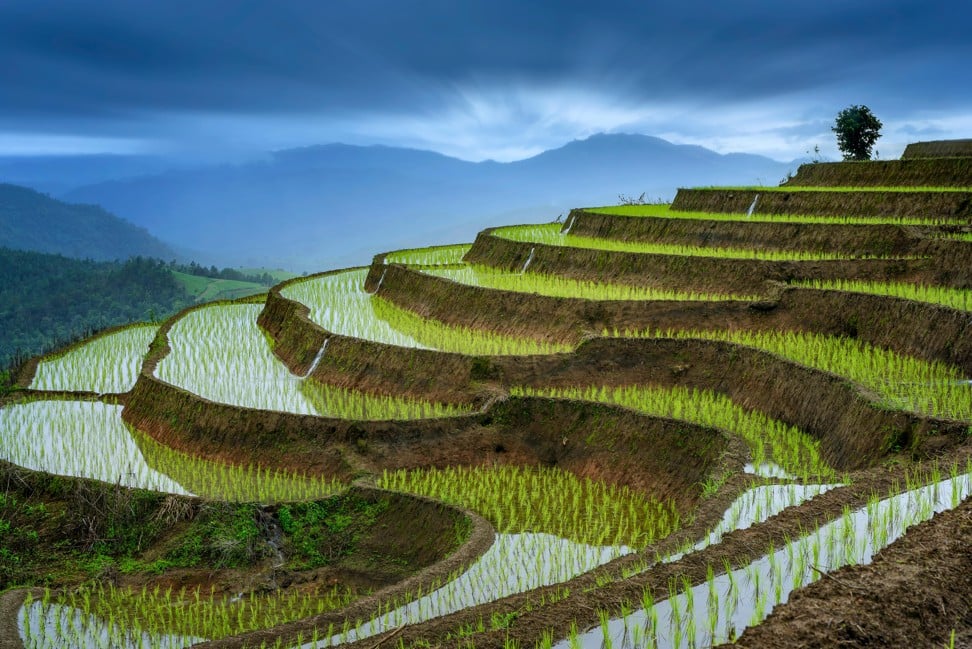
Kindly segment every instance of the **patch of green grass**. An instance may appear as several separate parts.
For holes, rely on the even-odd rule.
[[[244,275],[253,276],[261,276],[265,274],[270,276],[276,282],[281,282],[298,277],[300,273],[297,273],[279,268],[255,267],[242,267],[237,269]]]
[[[234,280],[210,278],[176,271],[172,271],[172,275],[184,288],[189,295],[197,302],[206,302],[220,300],[231,300],[267,292],[267,287],[257,283]]]
[[[948,239],[955,240],[959,241],[972,242],[972,232],[964,232],[966,233],[950,234],[946,235],[942,238]]]
[[[488,330],[453,325],[417,314],[377,295],[370,295],[362,289],[367,269],[355,269],[292,283],[281,292],[283,296],[309,306],[311,319],[327,331],[336,334],[404,347],[435,349],[441,351],[477,355],[518,355],[561,352],[572,348],[566,344],[554,341],[502,334]]]
[[[352,551],[357,540],[357,530],[372,526],[380,514],[388,509],[389,503],[385,500],[370,502],[353,495],[345,495],[340,497],[313,502],[295,503],[279,506],[277,513],[281,528],[288,538],[288,566],[299,570],[316,568],[330,564]]]

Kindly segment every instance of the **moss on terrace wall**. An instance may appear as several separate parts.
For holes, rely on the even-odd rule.
[[[972,187],[972,157],[966,158],[940,158],[867,161],[852,161],[802,164],[796,175],[782,186],[807,186],[882,187],[905,186],[944,187]],[[967,155],[972,156],[972,144]]]
[[[732,213],[745,213],[758,193],[757,211],[766,214],[783,214],[848,216],[919,217],[931,219],[948,219],[972,222],[972,192],[946,191],[815,191],[811,190],[789,191],[783,188],[736,189],[710,188],[679,189],[671,206],[672,210]]]

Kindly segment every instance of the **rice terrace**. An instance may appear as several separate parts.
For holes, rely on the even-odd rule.
[[[189,307],[164,323],[116,328],[23,365],[0,410],[0,649],[73,647],[591,649],[738,646],[972,647],[972,140],[910,144],[900,160],[805,164],[782,186],[681,188],[671,205],[635,204],[575,209],[557,223],[491,227],[466,244],[377,253],[369,265],[288,279],[259,295]]]

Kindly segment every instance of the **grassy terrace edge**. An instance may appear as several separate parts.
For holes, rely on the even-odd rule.
[[[939,248],[933,239],[960,234],[960,225],[930,225],[926,223],[863,223],[858,219],[848,222],[826,217],[774,217],[755,215],[750,219],[743,214],[681,213],[635,205],[619,207],[632,209],[588,208],[572,210],[564,223],[564,231],[583,236],[632,241],[659,241],[692,246],[742,247],[767,250],[826,251],[836,253],[861,253],[874,256],[892,256],[936,254]]]

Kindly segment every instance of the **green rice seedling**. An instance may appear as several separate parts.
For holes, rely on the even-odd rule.
[[[511,388],[511,394],[612,403],[654,416],[679,419],[705,426],[717,427],[739,436],[749,444],[756,464],[762,464],[764,460],[772,461],[792,475],[811,475],[833,476],[833,470],[820,458],[818,442],[795,428],[773,419],[758,411],[745,410],[724,395],[711,391],[677,387],[669,388],[653,386],[592,387],[547,388],[540,389],[517,387]]]
[[[794,251],[695,246],[598,238],[561,233],[559,224],[553,224],[512,226],[496,229],[491,233],[495,236],[514,241],[586,249],[643,254],[701,257],[710,257],[724,259],[742,259],[780,261],[812,261],[878,258],[871,256],[855,256],[843,254],[811,251]]]
[[[881,406],[912,411],[925,415],[972,422],[972,386],[957,368],[940,362],[930,362],[877,347],[855,339],[797,332],[776,332],[724,331],[670,331],[663,334],[656,332],[623,332],[624,337],[668,337],[684,339],[693,338],[720,340],[764,350],[808,367],[843,376],[882,396]]]
[[[451,467],[443,469],[402,470],[384,473],[378,484],[382,488],[429,496],[479,512],[493,523],[501,533],[514,533],[526,531],[547,533],[588,545],[642,547],[673,532],[679,526],[679,515],[671,502],[663,502],[625,487],[579,478],[571,473],[555,467],[523,467],[499,465],[484,467]]]
[[[175,591],[143,588],[139,591],[103,582],[98,582],[66,594],[48,596],[49,606],[70,606],[87,617],[113,621],[109,626],[116,646],[125,646],[125,639],[135,634],[166,635],[216,639],[260,629],[265,629],[344,607],[358,597],[355,592],[343,586],[332,586],[315,591],[291,590],[233,596],[218,594],[211,590],[207,594],[198,588]]]
[[[521,355],[554,353],[568,350],[572,347],[560,342],[505,335],[488,330],[449,325],[435,319],[423,317],[378,296],[369,294],[362,289],[367,269],[357,269],[313,278],[288,285],[281,294],[308,306],[312,320],[331,333],[398,346],[477,355]]]
[[[225,304],[204,307],[188,312],[173,325],[168,334],[171,352],[158,363],[155,373],[158,378],[212,401],[250,408],[359,420],[407,419],[455,416],[469,411],[469,407],[459,405],[431,403],[403,397],[383,396],[329,386],[296,377],[274,356],[256,320],[261,308],[258,304]]]
[[[145,459],[149,467],[172,478],[193,494],[208,499],[235,502],[251,502],[270,503],[318,500],[338,494],[346,489],[347,485],[338,480],[321,476],[305,475],[295,471],[268,468],[255,465],[234,465],[219,461],[212,461],[182,453],[161,444],[149,436],[129,426],[129,432]]]
[[[567,639],[570,649],[582,649],[579,639],[578,635],[578,628],[575,620],[571,620],[570,626],[568,634]]]
[[[86,391],[104,394],[126,392],[134,386],[145,355],[159,327],[153,324],[140,324],[95,337],[64,353],[47,356],[39,363],[34,377],[29,387],[35,390],[58,391]]]
[[[939,218],[934,219],[915,217],[880,217],[767,214],[755,212],[748,218],[744,212],[737,213],[682,211],[671,210],[670,204],[647,204],[643,205],[623,205],[586,208],[588,212],[622,216],[681,219],[727,221],[737,221],[777,223],[863,225],[928,225],[946,221]]]
[[[965,233],[949,234],[944,236],[943,238],[954,240],[969,242],[972,242],[972,232],[963,232]]]
[[[461,263],[465,254],[471,249],[471,244],[452,244],[450,245],[436,246],[421,248],[400,250],[388,253],[383,260],[387,264],[399,264],[411,266],[427,266],[444,265]]]
[[[422,270],[427,274],[451,280],[462,284],[512,292],[529,293],[552,297],[573,298],[603,301],[609,300],[624,301],[674,301],[757,300],[756,296],[721,294],[711,294],[659,289],[651,287],[581,280],[550,274],[528,272],[520,273],[482,265],[468,265],[459,267],[428,269]]]
[[[972,290],[920,284],[877,282],[854,280],[813,280],[804,282],[798,282],[794,285],[823,290],[834,290],[888,296],[904,299],[935,304],[963,311],[972,311]]]
[[[422,317],[409,310],[400,307],[375,295],[372,300],[375,316],[381,320],[386,322],[395,330],[411,337],[425,347],[442,351],[476,355],[526,355],[559,353],[572,350],[573,346],[566,343],[506,335],[483,329],[448,325],[437,320]]]

